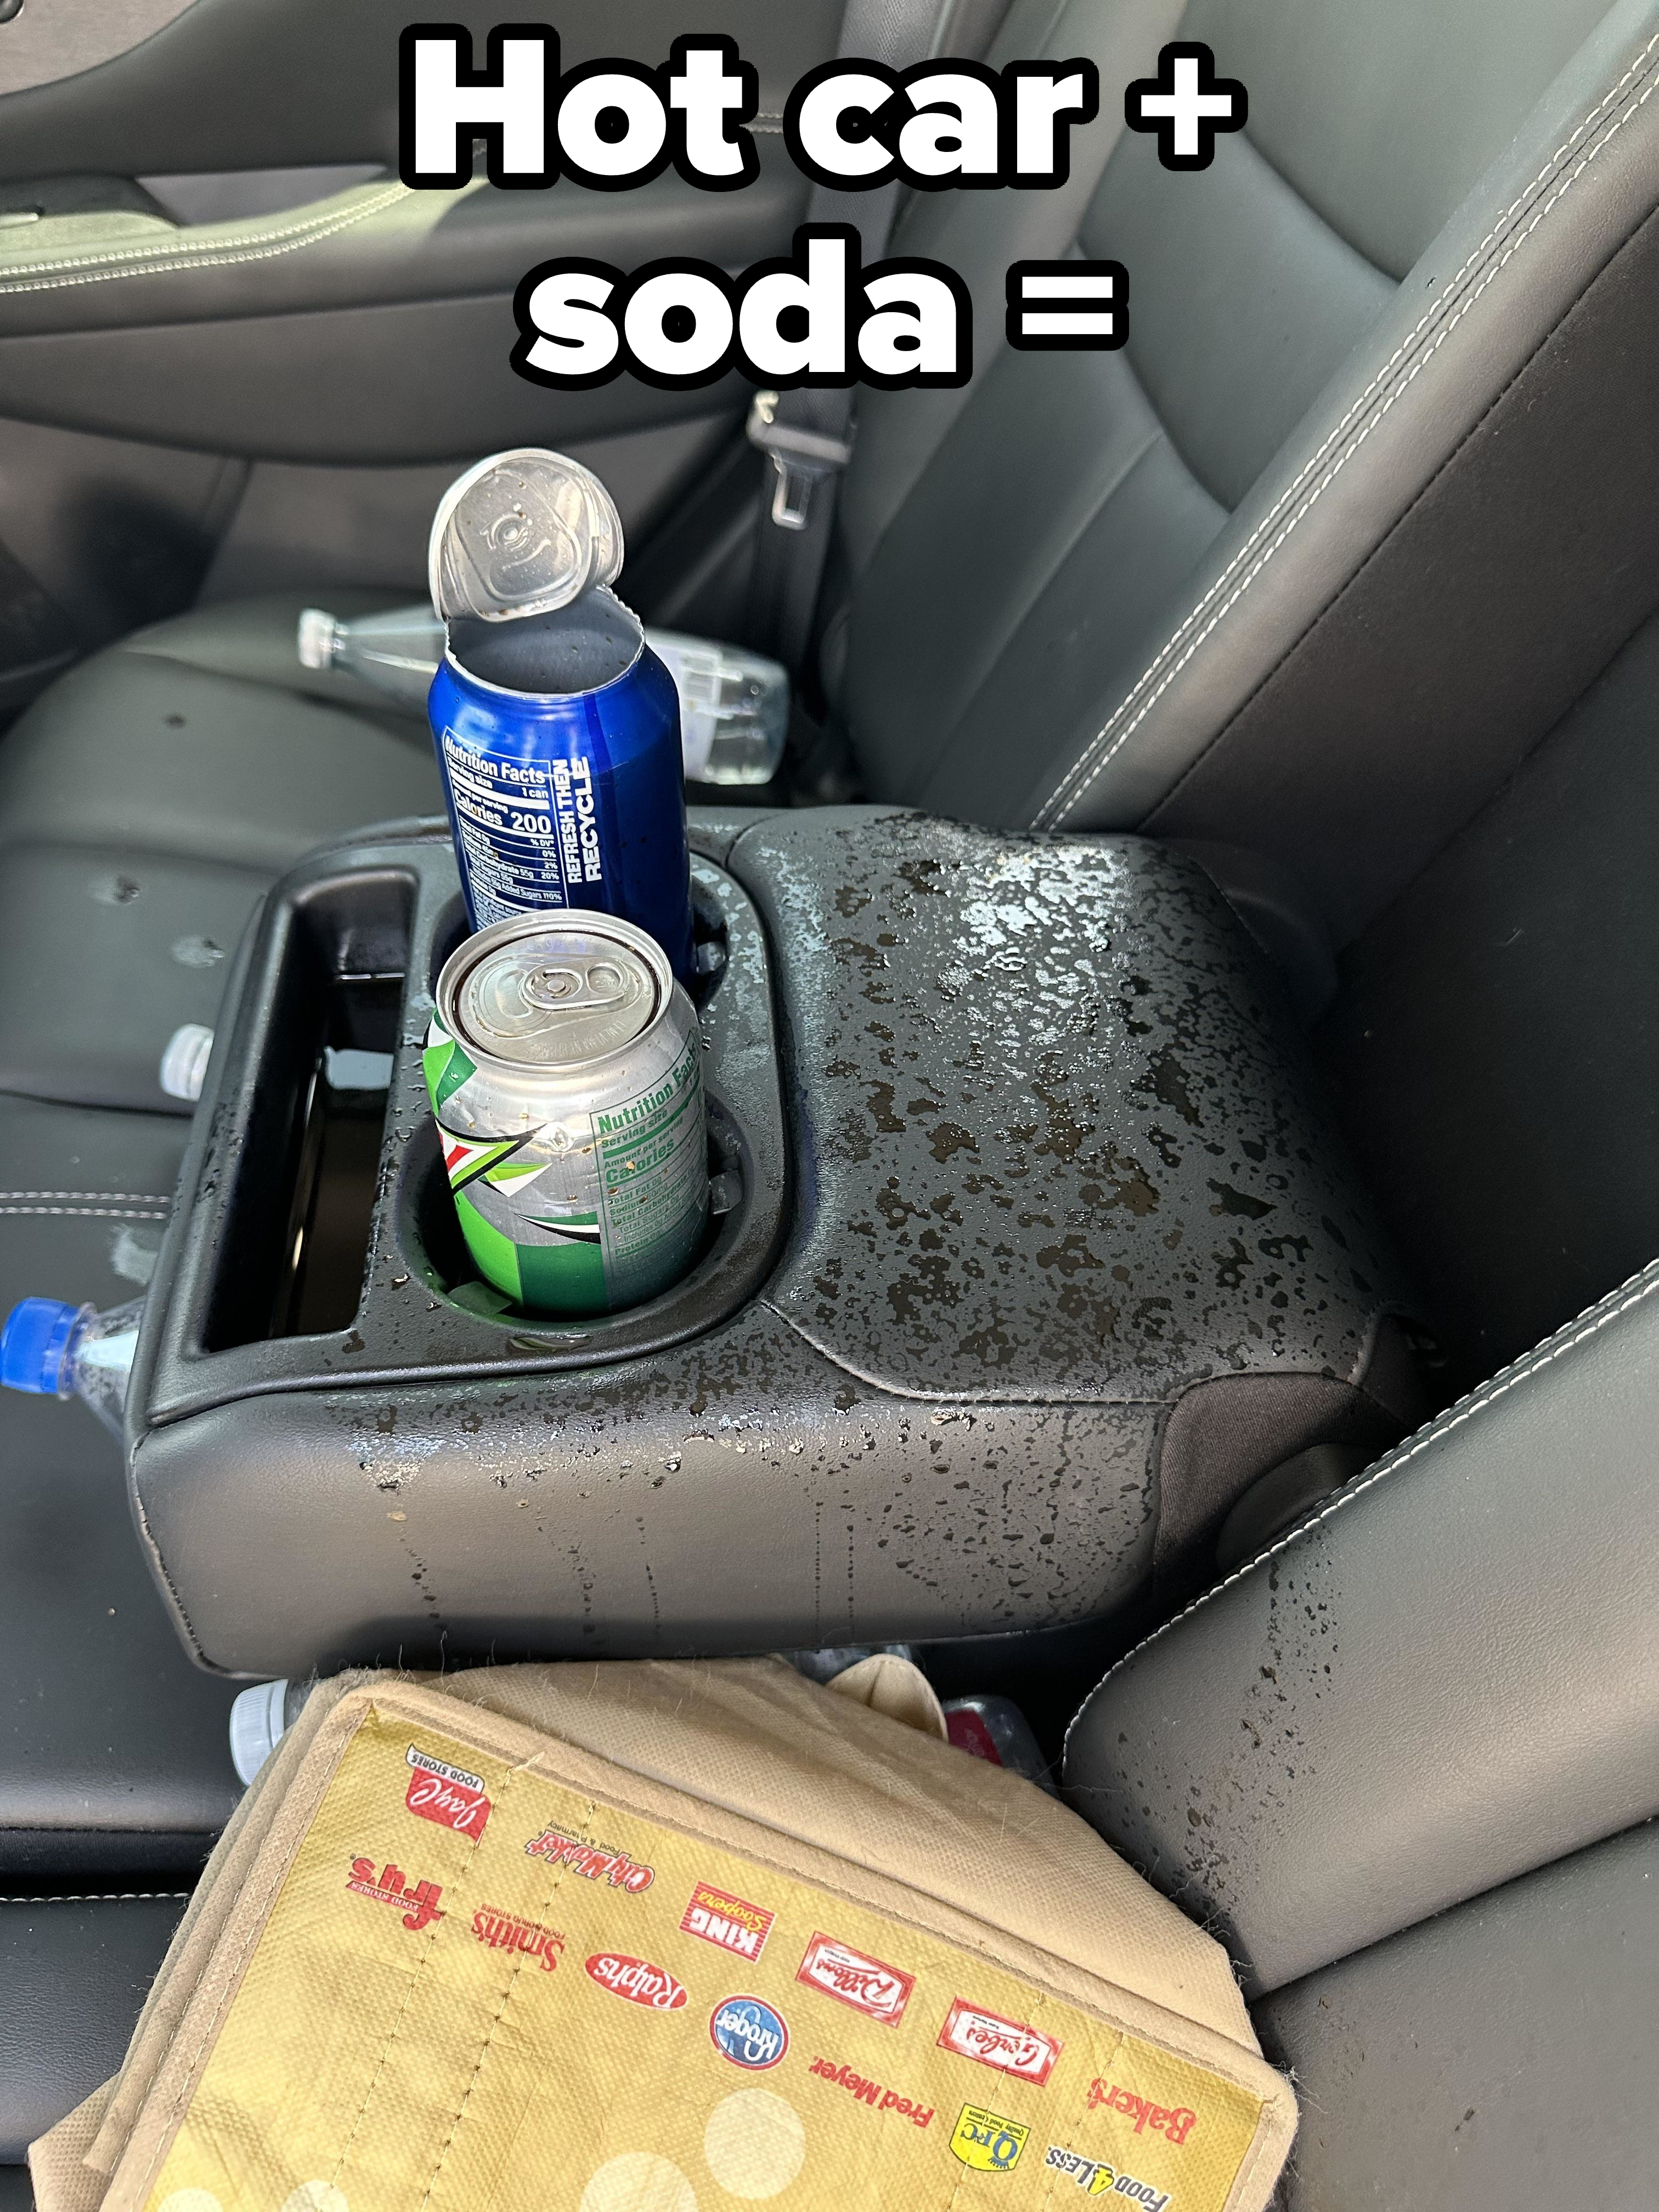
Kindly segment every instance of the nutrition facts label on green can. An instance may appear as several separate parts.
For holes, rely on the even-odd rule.
[[[607,1273],[613,1292],[622,1290],[630,1266],[654,1259],[661,1243],[693,1237],[700,1231],[708,1174],[702,1110],[699,1039],[694,1035],[684,1053],[659,1084],[623,1106],[593,1114],[592,1124],[602,1194]]]

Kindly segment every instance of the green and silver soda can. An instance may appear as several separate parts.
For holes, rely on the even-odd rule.
[[[611,915],[575,909],[550,910],[504,920],[465,939],[443,966],[423,1059],[445,1164],[465,1237],[482,1275],[520,1305],[567,1316],[602,1314],[651,1298],[686,1272],[704,1235],[710,1204],[698,1017],[659,946],[643,931]]]

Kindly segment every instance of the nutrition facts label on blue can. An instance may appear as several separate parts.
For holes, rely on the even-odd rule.
[[[441,739],[443,758],[477,927],[550,906],[607,907],[595,775],[585,755],[525,763],[465,744],[447,728]]]

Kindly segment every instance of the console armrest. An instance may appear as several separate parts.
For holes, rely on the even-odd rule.
[[[1084,1706],[1070,1732],[1065,1774],[1072,1802],[1185,1909],[1227,1935],[1251,1995],[1267,1992],[1454,1904],[1659,1813],[1659,1552],[1653,1505],[1659,1441],[1659,1262],[1401,1445],[1321,1511],[1118,1663]]]

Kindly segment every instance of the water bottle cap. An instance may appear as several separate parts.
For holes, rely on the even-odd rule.
[[[276,1748],[285,1730],[284,1703],[289,1685],[285,1678],[246,1688],[235,1698],[230,1709],[228,1733],[232,1761],[243,1784],[250,1785]]]
[[[495,622],[556,611],[591,587],[612,583],[623,568],[623,535],[618,511],[601,481],[581,464],[548,449],[520,448],[489,457],[457,480],[440,501],[428,544],[428,578],[434,610],[447,621],[466,615]]]
[[[28,1393],[64,1395],[65,1352],[83,1309],[68,1302],[31,1297],[15,1304],[0,1331],[0,1384]]]

